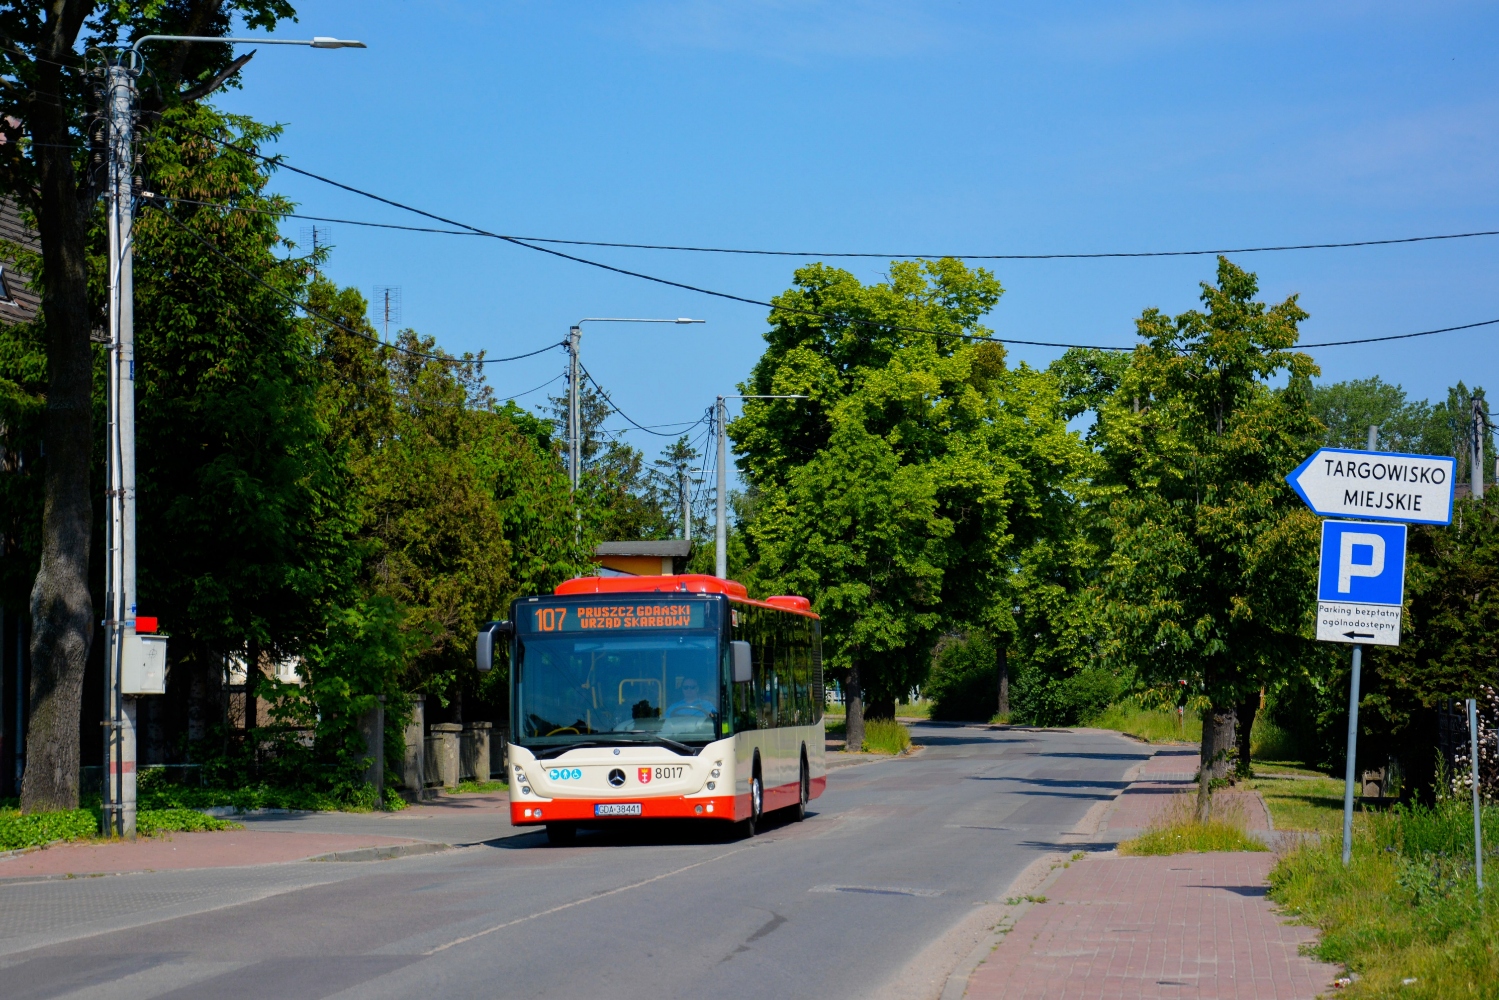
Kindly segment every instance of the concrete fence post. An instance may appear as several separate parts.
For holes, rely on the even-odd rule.
[[[440,723],[431,726],[436,759],[435,776],[438,784],[444,787],[455,787],[460,781],[461,768],[459,742],[462,726],[454,723]]]
[[[425,757],[425,737],[424,698],[419,695],[412,695],[411,715],[404,732],[405,747],[402,778],[402,785],[408,794],[419,799],[424,788],[427,767]]]
[[[470,722],[469,732],[464,732],[462,770],[464,778],[480,782],[488,781],[490,774],[490,749],[493,723],[481,721]]]
[[[383,801],[384,777],[384,704],[382,700],[360,718],[360,728],[364,743],[366,764],[364,780],[375,788]]]

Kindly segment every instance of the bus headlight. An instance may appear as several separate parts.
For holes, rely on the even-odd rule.
[[[706,785],[707,789],[711,791],[716,788],[716,782],[712,781],[708,781]]]
[[[710,777],[716,778],[720,776],[720,771],[717,767],[710,772]]]
[[[521,794],[531,794],[531,789],[527,786],[521,786]]]

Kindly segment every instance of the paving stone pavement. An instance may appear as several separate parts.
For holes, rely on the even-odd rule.
[[[1267,877],[1277,858],[1273,852],[1189,854],[1160,857],[1121,857],[1110,852],[1092,855],[1063,869],[1044,892],[1044,902],[1030,904],[985,960],[969,975],[964,996],[972,1000],[1143,1000],[1186,997],[1207,1000],[1311,1000],[1327,991],[1341,970],[1301,955],[1300,947],[1316,938],[1314,929],[1286,923],[1267,898]],[[1157,753],[1102,817],[1099,841],[1116,842],[1149,826],[1191,790],[1198,757],[1194,748],[1170,748]],[[1254,792],[1218,792],[1219,799],[1232,799],[1252,832],[1270,830],[1270,818],[1261,798]]]
[[[1137,858],[1094,856],[1071,866],[1046,892],[1046,902],[1032,906],[970,978],[965,996],[973,1000],[1110,1000],[1189,997],[1204,1000],[1311,1000],[1330,988],[1338,968],[1300,955],[1299,947],[1315,938],[1313,929],[1285,923],[1266,898],[1266,878],[1276,858],[1270,853],[1220,853]]]

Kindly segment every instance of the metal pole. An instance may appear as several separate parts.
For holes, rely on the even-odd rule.
[[[581,327],[575,325],[569,329],[568,347],[570,359],[569,382],[569,456],[571,490],[576,491],[579,484],[580,441],[579,395],[578,388],[579,366],[579,352],[581,336]]]
[[[726,434],[725,430],[726,414],[725,397],[720,395],[716,399],[714,418],[717,426],[716,526],[715,533],[715,575],[721,578],[727,578],[727,532],[726,509],[727,480],[726,465]]]
[[[1481,815],[1480,773],[1478,747],[1478,720],[1476,699],[1466,700],[1470,727],[1470,741],[1473,815],[1475,844],[1475,865],[1477,890],[1482,891],[1484,887],[1483,876],[1483,859]]]
[[[679,485],[682,516],[683,536],[684,540],[690,541],[692,536],[691,529],[691,515],[689,499],[689,492],[688,473],[685,466],[679,470]]]
[[[1361,670],[1362,645],[1354,644],[1352,654],[1352,667],[1344,807],[1342,862],[1345,867],[1350,863],[1353,814],[1357,741]]]
[[[1368,432],[1368,442],[1367,451],[1378,451],[1378,437],[1379,425],[1370,425]]]

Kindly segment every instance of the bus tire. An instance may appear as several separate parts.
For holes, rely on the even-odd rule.
[[[548,842],[552,846],[570,846],[575,842],[577,829],[574,824],[566,823],[546,823],[545,830]]]
[[[792,814],[795,822],[802,822],[806,817],[808,804],[810,797],[810,778],[807,760],[803,751],[800,764],[799,787],[799,797]]]
[[[755,759],[750,785],[750,803],[751,811],[750,816],[744,823],[744,828],[747,836],[754,837],[762,822],[764,801],[763,794],[763,784],[758,755]]]

